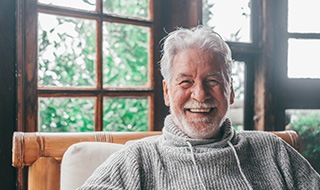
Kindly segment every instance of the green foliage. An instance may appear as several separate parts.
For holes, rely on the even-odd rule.
[[[119,24],[113,23],[104,23],[104,60],[103,65],[104,85],[113,86],[144,86],[148,81],[148,48],[149,37],[147,28],[130,25]]]
[[[140,17],[144,18],[148,17],[148,0],[103,0],[103,5],[104,12],[111,13],[123,16]]]
[[[312,159],[316,158],[320,159],[320,112],[315,112],[317,113],[312,113],[305,115],[300,116],[299,118],[290,123],[290,127],[294,130],[298,132],[300,134],[302,142],[302,154],[307,157]]]
[[[39,65],[39,86],[92,86],[96,84],[95,80],[96,72],[95,70],[96,44],[95,22],[86,20],[40,14],[39,17],[39,57],[38,61]],[[53,20],[52,24],[47,24],[46,19]]]
[[[93,131],[94,129],[94,99],[74,98],[40,98],[39,103],[39,125],[40,123],[39,131],[44,132],[76,132],[76,131],[80,132]]]
[[[148,116],[147,118],[148,110],[148,99],[140,99],[118,98],[113,98],[111,99],[105,99],[104,104],[104,116],[103,120],[104,122],[104,126],[103,130],[108,131],[148,131]]]

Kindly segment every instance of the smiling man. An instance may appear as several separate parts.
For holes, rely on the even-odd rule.
[[[161,72],[164,78],[163,85],[165,104],[170,107],[170,114],[165,119],[163,131],[163,135],[143,139],[129,143],[124,148],[107,159],[94,173],[80,189],[157,189],[161,190],[170,189],[174,190],[221,189],[236,190],[251,189],[258,190],[270,189],[274,190],[287,189],[320,189],[320,177],[305,159],[295,150],[279,138],[269,133],[261,132],[237,132],[232,128],[230,120],[225,116],[234,100],[234,94],[231,76],[231,52],[228,46],[218,34],[214,33],[211,29],[200,26],[192,29],[185,29],[181,28],[169,34],[165,40],[161,62]]]
[[[172,78],[163,82],[165,102],[168,107],[169,105],[174,121],[178,127],[190,137],[203,139],[204,138],[218,138],[221,136],[220,129],[221,124],[225,120],[225,116],[229,108],[229,105],[233,103],[233,92],[230,75],[225,67],[220,63],[224,63],[223,57],[217,53],[190,47],[190,49],[182,50],[175,55],[172,66]]]

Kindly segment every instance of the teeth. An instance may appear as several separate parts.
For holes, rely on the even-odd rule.
[[[210,112],[211,108],[190,108],[190,111],[193,112],[202,113],[206,113]]]

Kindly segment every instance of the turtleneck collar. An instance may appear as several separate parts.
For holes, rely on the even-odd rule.
[[[220,139],[194,139],[189,137],[179,129],[173,121],[171,114],[165,118],[165,125],[163,131],[164,142],[177,147],[186,147],[190,149],[190,153],[193,163],[193,165],[200,183],[202,189],[207,190],[206,185],[203,180],[199,170],[195,153],[195,148],[199,147],[212,148],[221,148],[230,147],[234,156],[240,173],[249,190],[253,189],[251,186],[242,169],[239,157],[238,158],[237,152],[233,144],[235,140],[237,136],[235,131],[231,125],[231,121],[227,118],[220,127],[223,133],[223,137]]]
[[[163,133],[165,140],[169,143],[179,147],[184,146],[188,146],[187,142],[188,142],[193,146],[199,146],[217,148],[222,148],[228,146],[227,142],[233,140],[231,139],[235,138],[236,134],[235,130],[233,129],[231,125],[231,121],[227,118],[223,123],[221,127],[221,129],[223,132],[223,137],[220,139],[197,139],[191,138],[178,128],[176,124],[173,122],[172,115],[168,115],[165,120],[164,124]]]

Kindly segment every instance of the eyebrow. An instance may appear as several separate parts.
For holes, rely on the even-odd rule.
[[[176,77],[178,79],[179,78],[192,77],[192,76],[193,75],[189,74],[182,73],[180,74]]]
[[[190,74],[181,73],[176,77],[173,79],[177,82],[182,79],[188,78],[192,78],[192,75]]]
[[[190,74],[180,73],[175,79],[176,81],[182,78],[190,78],[193,76]],[[210,76],[217,77],[215,76],[221,77],[222,77],[222,76],[221,72],[217,71],[215,71],[213,72],[208,74],[207,77],[212,77]]]
[[[207,76],[220,76],[221,78],[222,75],[220,71],[215,71],[213,72],[208,74]]]

